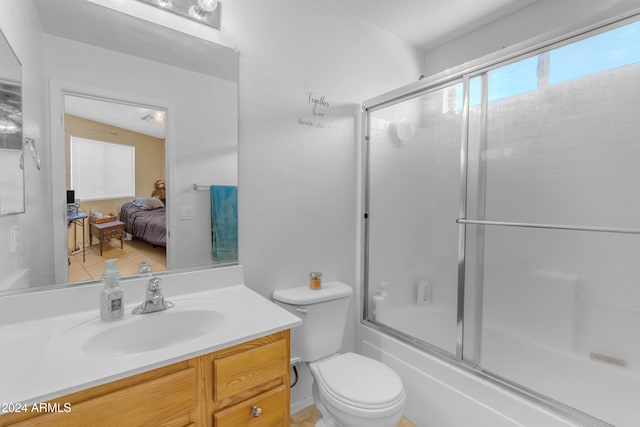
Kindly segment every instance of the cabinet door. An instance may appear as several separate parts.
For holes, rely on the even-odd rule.
[[[87,426],[158,427],[183,427],[240,426],[289,427],[289,331],[286,330],[212,353],[67,395],[48,402],[64,409],[66,403],[71,405],[71,411],[58,413],[16,413],[0,415],[0,427],[11,426],[83,427]]]
[[[125,427],[172,426],[182,426],[190,423],[189,414],[193,411],[196,395],[195,391],[196,383],[195,369],[189,368],[165,376],[93,398],[72,404],[70,412],[50,413],[8,425],[15,426],[79,427],[94,426],[121,426]]]
[[[274,389],[241,403],[220,411],[214,414],[214,427],[282,427],[289,426],[288,413],[286,409],[287,402],[286,395],[287,391],[286,386],[280,386]]]

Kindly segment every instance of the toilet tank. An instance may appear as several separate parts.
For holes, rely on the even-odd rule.
[[[329,282],[323,284],[321,289],[317,290],[310,289],[308,286],[277,290],[272,294],[275,302],[303,320],[302,325],[292,329],[291,334],[291,357],[299,356],[303,362],[314,361],[338,352],[341,348],[348,310],[349,298],[353,292],[351,287],[341,282]]]

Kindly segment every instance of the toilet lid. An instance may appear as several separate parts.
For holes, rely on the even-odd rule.
[[[317,371],[324,386],[336,397],[359,406],[363,405],[368,406],[388,405],[403,397],[403,384],[398,375],[390,368],[382,363],[367,357],[352,353],[346,353],[339,356],[331,358],[317,365]]]

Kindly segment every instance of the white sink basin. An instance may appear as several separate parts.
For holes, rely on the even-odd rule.
[[[175,311],[169,310],[154,313],[138,315],[92,336],[82,347],[85,353],[92,356],[126,356],[161,349],[196,339],[213,332],[224,324],[225,316],[219,312],[211,310],[191,310]]]

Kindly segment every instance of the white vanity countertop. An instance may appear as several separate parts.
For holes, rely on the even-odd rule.
[[[0,404],[19,403],[33,404],[42,402],[77,391],[208,353],[301,324],[301,320],[243,285],[232,285],[215,289],[190,293],[165,295],[176,306],[165,312],[140,315],[130,314],[132,308],[141,302],[128,297],[124,319],[109,323],[100,321],[97,307],[91,310],[47,317],[29,321],[0,325],[1,346],[0,351]],[[144,316],[155,316],[187,309],[192,310],[214,310],[224,315],[224,323],[205,335],[160,349],[122,356],[106,355],[91,355],[84,351],[83,346],[89,338],[106,329],[138,320]]]

